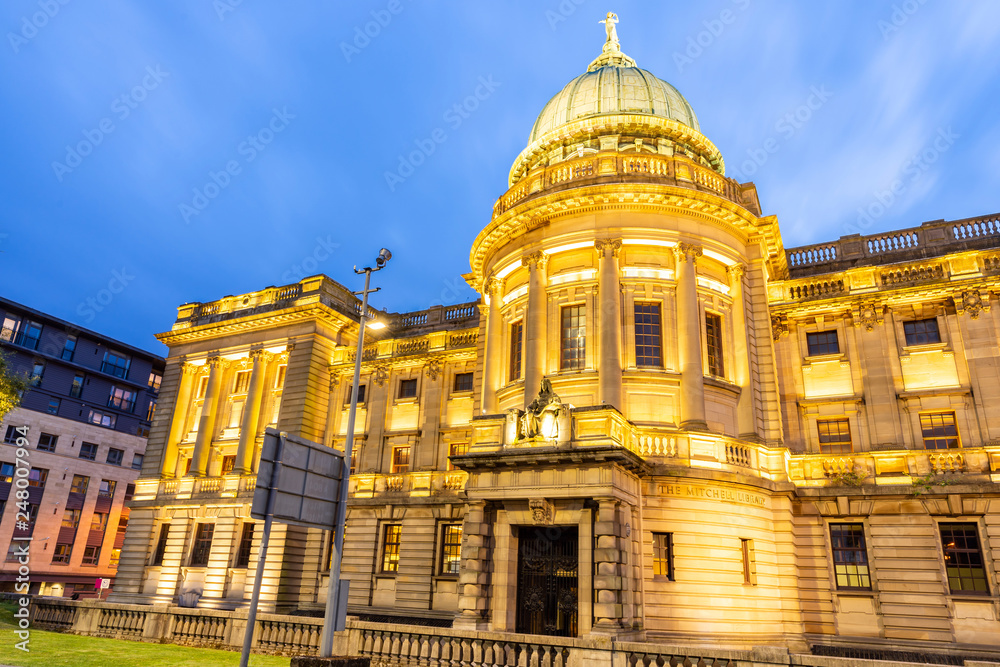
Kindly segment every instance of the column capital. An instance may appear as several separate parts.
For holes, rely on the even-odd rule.
[[[259,360],[264,360],[265,362],[270,354],[263,348],[255,348],[250,350],[248,357],[250,358],[250,360],[255,362]]]
[[[197,374],[201,369],[201,367],[182,360],[179,364],[182,375],[186,376],[190,375],[192,376]]]
[[[694,263],[698,257],[703,256],[703,247],[700,245],[685,243],[678,243],[673,249],[674,255],[678,262],[690,261]]]
[[[734,286],[740,284],[742,279],[746,272],[746,266],[740,263],[727,267],[727,272],[729,276],[731,285]]]
[[[622,239],[599,239],[595,241],[595,248],[602,259],[609,253],[610,253],[612,257],[618,257],[622,246]]]
[[[522,257],[522,266],[528,267],[529,269],[536,267],[541,269],[545,269],[548,261],[548,256],[540,250]]]
[[[503,285],[503,280],[497,277],[489,277],[484,283],[484,290],[491,298],[498,298]]]
[[[229,360],[217,355],[215,355],[208,358],[205,366],[212,370],[218,369],[223,370],[229,366],[231,362]]]

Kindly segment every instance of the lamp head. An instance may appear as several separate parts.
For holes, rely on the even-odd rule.
[[[381,269],[392,256],[392,253],[386,248],[382,248],[376,260],[376,266]]]

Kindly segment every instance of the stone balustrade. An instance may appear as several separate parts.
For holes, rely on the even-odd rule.
[[[789,270],[792,277],[839,271],[849,267],[870,266],[906,261],[910,259],[924,259],[949,253],[994,246],[1000,238],[1000,213],[953,221],[940,220],[924,223],[918,227],[863,236],[859,234],[844,236],[836,241],[785,249]]]
[[[1000,446],[944,450],[911,450],[901,449],[843,454],[806,454],[792,455],[789,460],[789,480],[801,487],[810,487],[835,485],[858,486],[870,485],[887,486],[923,484],[936,485],[948,485],[989,480],[1000,483]]]
[[[494,207],[493,218],[500,216],[508,210],[537,196],[579,185],[598,183],[608,180],[663,184],[711,192],[739,204],[755,210],[757,204],[752,196],[744,194],[742,187],[733,179],[720,176],[717,172],[696,162],[685,156],[645,153],[603,152],[564,160],[529,173],[498,199]]]
[[[362,354],[362,361],[367,362],[419,355],[463,348],[475,349],[479,330],[450,330],[434,331],[418,336],[396,339],[387,339],[375,344],[366,345]],[[334,350],[333,365],[354,363],[356,356],[356,348],[349,346],[341,346]],[[471,325],[478,326],[478,320]]]
[[[365,622],[348,618],[347,629],[335,637],[334,654],[372,658],[372,665],[406,667],[657,667],[664,665],[711,667],[847,667],[861,663],[853,659],[810,654],[791,654],[784,648],[769,646],[726,648],[675,645],[665,642],[621,642],[605,637],[557,637]],[[98,600],[74,601],[55,598],[36,598],[32,604],[32,627],[76,634],[161,643],[175,643],[236,651],[241,649],[247,618],[246,611],[191,610],[163,605],[151,606],[113,604]],[[258,614],[252,648],[255,653],[289,656],[317,656],[323,619],[271,614]],[[985,667],[987,663],[976,660],[998,660],[1000,655],[953,656],[941,654],[952,664],[963,664],[967,667]],[[911,653],[911,660],[929,657]]]
[[[459,470],[452,471],[427,471],[392,474],[377,474],[371,473],[351,474],[349,495],[353,498],[369,498],[388,495],[404,497],[424,497],[456,494],[465,489],[468,474]]]

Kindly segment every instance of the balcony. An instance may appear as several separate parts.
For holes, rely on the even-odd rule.
[[[23,331],[19,333],[10,328],[3,328],[0,332],[0,341],[8,342],[30,350],[37,350],[40,339],[40,332],[32,330],[27,331]]]
[[[818,487],[835,486],[860,487],[868,485],[896,487],[901,486],[911,487],[915,496],[923,488],[944,487],[959,483],[1000,482],[1000,444],[975,448],[940,450],[909,450],[903,449],[835,455],[808,454],[791,456],[789,463],[789,478],[797,487]]]

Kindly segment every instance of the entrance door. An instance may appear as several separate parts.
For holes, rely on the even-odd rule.
[[[577,636],[578,580],[578,531],[576,527],[551,526],[542,528],[524,527],[519,528],[516,633],[568,636]]]

